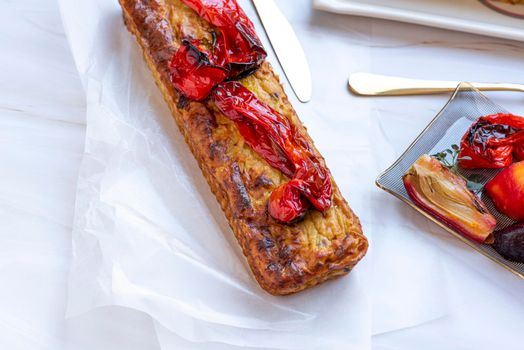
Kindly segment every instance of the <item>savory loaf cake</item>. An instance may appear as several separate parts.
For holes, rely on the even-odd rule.
[[[223,104],[217,103],[218,87],[212,94],[216,97],[189,98],[181,93],[173,78],[174,55],[184,46],[191,52],[192,47],[188,40],[213,49],[217,39],[217,28],[187,4],[192,3],[209,3],[214,1],[178,0],[119,0],[123,10],[125,23],[138,42],[156,81],[168,104],[177,123],[212,190],[221,206],[257,280],[261,287],[271,294],[280,295],[294,293],[334,277],[347,274],[366,253],[368,243],[362,232],[359,220],[347,204],[327,169],[326,172],[330,187],[329,207],[322,211],[310,208],[292,222],[282,222],[269,213],[268,206],[272,193],[286,185],[294,175],[272,166],[262,152],[253,146],[239,130],[240,124],[224,114]],[[318,168],[326,167],[324,162],[290,104],[278,78],[274,73],[269,63],[261,59],[258,65],[248,67],[234,77],[230,75],[226,80],[238,79],[238,83],[230,81],[224,84],[237,84],[246,93],[252,94],[259,106],[267,106],[266,110],[271,115],[283,116],[283,121],[299,140],[298,145],[311,153],[306,158],[316,160]],[[215,0],[217,6],[224,2],[236,4],[236,1]],[[209,59],[200,53],[200,58],[209,63]],[[246,29],[242,29],[242,34],[251,27],[246,21]],[[304,196],[296,199],[305,204]],[[234,27],[241,28],[236,22]]]

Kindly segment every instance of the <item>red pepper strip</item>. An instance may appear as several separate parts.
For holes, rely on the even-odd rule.
[[[171,71],[171,80],[176,89],[180,91],[188,98],[192,100],[201,100],[207,97],[214,86],[226,79],[228,72],[226,69],[213,63],[208,54],[197,47],[198,42],[194,43],[184,40],[182,45],[173,57],[170,65]]]
[[[463,137],[461,143],[461,150],[459,155],[460,161],[460,166],[467,169],[478,168],[503,168],[512,164],[513,160],[513,155],[519,159],[524,159],[524,118],[510,114],[499,113],[498,114],[480,117],[470,128]]]
[[[240,133],[248,145],[252,148],[273,167],[279,170],[287,176],[291,178],[295,171],[295,167],[289,160],[286,155],[278,145],[273,142],[263,127],[257,124],[250,123],[249,121],[244,120],[235,122]]]
[[[213,94],[214,101],[222,113],[239,125],[239,129],[246,142],[270,164],[292,178],[288,183],[282,185],[271,194],[269,201],[269,212],[272,217],[282,222],[290,222],[304,215],[311,203],[318,210],[323,212],[331,207],[333,190],[329,173],[312,151],[304,137],[286,118],[259,100],[253,93],[237,82],[230,81],[218,85]]]
[[[183,2],[194,10],[205,20],[217,27],[217,32],[213,32],[213,48],[210,52],[202,48],[198,40],[190,39],[184,40],[181,46],[172,59],[170,66],[172,83],[183,95],[192,100],[201,100],[207,97],[215,85],[227,79],[235,79],[252,73],[262,62],[267,55],[254,29],[253,25],[235,0],[183,0]]]

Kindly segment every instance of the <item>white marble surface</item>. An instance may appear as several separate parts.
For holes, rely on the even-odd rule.
[[[373,324],[373,348],[379,350],[404,349],[490,349],[496,347],[518,348],[524,339],[519,327],[524,319],[524,283],[418,217],[399,202],[374,188],[372,178],[398,156],[447,100],[446,96],[369,99],[357,98],[347,93],[345,83],[348,73],[361,70],[414,77],[482,81],[523,81],[524,73],[521,68],[524,44],[520,43],[384,21],[342,16],[312,11],[307,0],[280,1],[279,4],[296,29],[310,61],[315,89],[312,104],[296,105],[307,125],[309,118],[324,118],[328,123],[330,113],[348,113],[361,117],[368,142],[378,161],[372,174],[359,174],[362,184],[369,177],[367,192],[374,206],[373,212],[363,214],[365,226],[371,231],[374,246],[367,263],[390,290],[392,298],[409,289],[404,283],[412,283],[412,290],[424,282],[424,274],[403,277],[404,286],[397,280],[388,281],[388,269],[392,266],[410,273],[413,265],[427,266],[429,271],[438,271],[443,277],[439,290],[446,301],[441,317],[418,324],[402,323],[403,307],[388,300],[373,300],[375,319],[391,319],[396,325]],[[65,321],[64,314],[67,295],[66,281],[71,255],[71,229],[77,175],[83,150],[85,123],[84,96],[61,24],[56,2],[35,0],[15,1],[0,1],[0,161],[0,217],[2,221],[0,233],[0,349],[156,349],[161,347],[155,335],[155,325],[148,316],[124,309],[108,308]],[[492,93],[495,101],[518,113],[524,113],[521,94]],[[321,149],[328,160],[339,150],[336,140],[327,141],[319,127],[310,131]],[[355,171],[340,164],[330,164],[337,178]],[[398,262],[382,261],[381,251],[399,251]],[[341,123],[340,128],[357,128],[361,126]],[[355,206],[362,206],[366,199],[357,199]],[[357,189],[347,188],[346,193],[360,193]],[[413,298],[412,303],[423,302],[423,298]]]

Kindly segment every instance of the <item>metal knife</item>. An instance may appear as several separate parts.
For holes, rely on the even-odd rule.
[[[269,39],[284,72],[290,84],[298,99],[302,102],[307,102],[311,99],[312,91],[312,81],[308,63],[305,54],[297,37],[292,27],[273,0],[252,0]]]

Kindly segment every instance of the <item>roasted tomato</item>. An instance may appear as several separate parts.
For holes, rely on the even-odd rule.
[[[427,155],[423,155],[416,161],[403,177],[403,182],[408,194],[414,203],[422,209],[437,218],[449,227],[470,238],[480,243],[489,241],[497,223],[495,218],[490,214],[482,201],[467,188],[467,184],[465,179],[442,165],[438,160]]]
[[[513,164],[509,167],[503,170],[485,186],[486,192],[492,200],[499,211],[500,212],[517,221],[524,220],[524,161]]]

